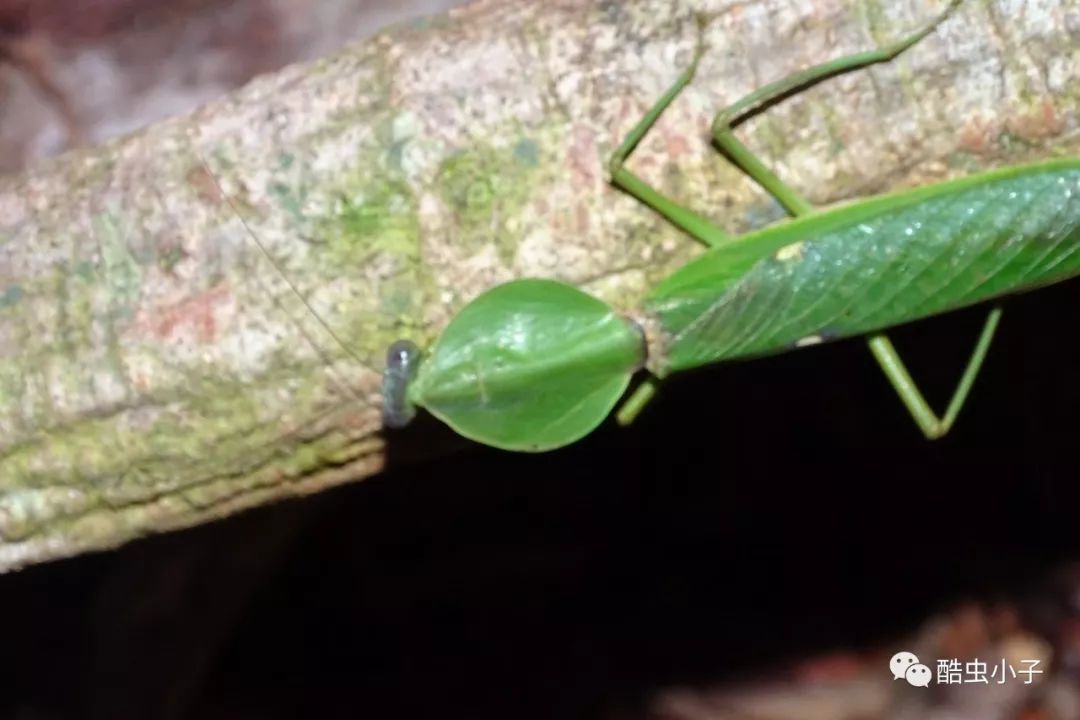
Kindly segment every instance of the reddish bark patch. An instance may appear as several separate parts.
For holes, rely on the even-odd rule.
[[[206,168],[201,164],[190,169],[187,173],[185,179],[188,185],[192,187],[200,199],[205,202],[216,206],[222,202],[224,198],[222,196],[217,183]]]
[[[587,126],[577,125],[571,130],[570,145],[566,157],[567,165],[571,171],[571,181],[575,190],[584,190],[592,188],[596,181],[596,166],[597,150],[594,133]]]
[[[679,134],[675,135],[671,135],[666,138],[665,149],[668,156],[673,161],[686,154],[690,151],[690,144],[684,135]]]
[[[1056,109],[1051,99],[1047,98],[1040,105],[1029,113],[1012,117],[1006,121],[1006,127],[1009,132],[1023,139],[1034,140],[1057,136],[1062,133],[1065,127],[1065,122]]]
[[[231,294],[226,287],[220,285],[199,295],[191,297],[174,304],[162,307],[140,319],[139,326],[163,340],[175,340],[182,336],[191,337],[201,344],[209,343],[215,340],[218,327],[217,314],[221,306],[231,298]]]
[[[589,211],[587,207],[581,203],[576,206],[576,231],[581,235],[586,235],[589,230]]]
[[[992,123],[980,116],[976,115],[969,118],[960,129],[958,149],[976,154],[985,153],[990,147],[994,139],[998,134]]]

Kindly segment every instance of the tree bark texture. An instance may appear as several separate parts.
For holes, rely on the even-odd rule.
[[[108,144],[67,155],[0,184],[0,569],[117,545],[140,535],[212,520],[243,508],[377,473],[384,467],[388,441],[380,426],[380,373],[386,348],[398,336],[429,344],[460,306],[493,284],[523,275],[561,278],[627,310],[658,280],[701,250],[638,203],[608,186],[605,165],[609,152],[690,60],[699,36],[707,48],[695,80],[640,146],[630,164],[647,179],[736,232],[781,218],[780,208],[712,149],[706,136],[713,113],[743,94],[790,71],[901,36],[941,9],[924,1],[667,0],[529,2],[488,0],[420,25],[397,27],[334,57],[287,68],[200,110]],[[823,203],[1078,151],[1080,141],[1080,0],[968,0],[936,32],[895,62],[834,79],[794,96],[741,126],[739,136],[798,190]],[[304,305],[245,230],[245,222],[310,305],[348,348],[347,353]]]

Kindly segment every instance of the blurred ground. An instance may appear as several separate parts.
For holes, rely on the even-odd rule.
[[[954,434],[938,444],[921,440],[857,341],[705,372],[673,383],[635,428],[606,428],[575,448],[534,459],[475,448],[430,468],[404,466],[366,483],[244,514],[222,522],[0,577],[0,719],[389,717],[574,718],[637,720],[1073,720],[1080,718],[1080,539],[1077,523],[1078,350],[1071,325],[1080,296],[1076,282],[1012,300],[987,368]],[[12,171],[77,141],[96,142],[184,110],[290,61],[317,56],[391,21],[438,10],[449,2],[330,0],[0,0],[0,171]],[[957,372],[980,320],[977,309],[905,328],[898,337],[932,398],[942,398]],[[911,687],[888,672],[889,657],[909,649],[936,671],[935,660],[1042,661],[1033,683]],[[446,434],[435,422],[415,432]]]
[[[671,689],[661,692],[652,707],[655,720],[761,720],[765,719],[840,720],[867,720],[871,718],[909,720],[1040,720],[1080,718],[1080,565],[1073,565],[1051,576],[1038,592],[1019,599],[999,599],[992,603],[965,602],[929,619],[917,633],[884,646],[836,652],[799,661],[764,679],[712,689]],[[917,650],[919,659],[929,667],[930,687],[916,687],[887,671],[891,656],[904,650]]]
[[[92,144],[191,109],[240,85],[255,76],[294,62],[327,54],[346,43],[370,35],[390,23],[435,13],[461,2],[451,0],[0,0],[0,173],[18,170],[30,161],[64,150],[72,141]]]

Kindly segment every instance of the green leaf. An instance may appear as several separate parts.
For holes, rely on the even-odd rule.
[[[450,322],[423,363],[411,391],[411,399],[467,438],[503,449],[522,451],[550,450],[577,441],[601,423],[624,392],[633,373],[644,363],[644,342],[638,327],[598,300],[572,286],[550,280],[528,279],[513,281],[488,290],[463,308]]]

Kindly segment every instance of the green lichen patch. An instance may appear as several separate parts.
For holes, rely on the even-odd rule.
[[[348,275],[348,281],[357,291],[347,317],[336,318],[334,325],[350,343],[355,342],[351,350],[373,366],[380,365],[386,347],[409,328],[416,326],[425,308],[431,284],[421,256],[422,240],[417,199],[410,185],[402,175],[386,167],[374,158],[357,163],[358,170],[327,194],[333,199],[325,215],[309,218],[321,249],[319,263],[324,264],[322,273],[329,277]]]
[[[94,235],[100,246],[104,278],[111,293],[114,308],[123,317],[132,313],[140,295],[142,286],[142,270],[126,240],[132,233],[125,232],[111,214],[96,215],[93,221]]]
[[[5,308],[13,306],[19,303],[26,293],[20,285],[9,285],[0,295],[0,308]]]
[[[334,418],[319,410],[326,404],[322,383],[315,379],[294,385],[290,405],[294,420],[270,421],[265,399],[277,395],[283,379],[279,376],[268,376],[255,385],[214,374],[191,378],[200,393],[186,393],[186,402],[159,413],[148,410],[143,417],[152,418],[139,435],[126,438],[123,453],[116,446],[115,419],[92,417],[70,424],[43,437],[11,447],[5,460],[5,476],[0,486],[9,490],[0,496],[0,538],[10,542],[54,532],[69,532],[95,515],[120,520],[148,503],[176,499],[185,511],[192,507],[210,507],[230,497],[314,474],[339,462],[336,458],[348,455],[349,438],[334,430]],[[80,490],[74,493],[62,483],[80,480]],[[354,415],[357,408],[343,408],[338,412],[346,417]],[[321,417],[321,423],[300,422],[300,417]]]
[[[497,244],[501,257],[512,257],[518,238],[510,237],[510,246],[506,247],[508,223],[515,219],[526,205],[535,184],[540,151],[539,146],[532,139],[522,139],[510,147],[502,148],[479,144],[457,152],[442,163],[436,177],[436,189],[446,208],[454,215],[454,245],[467,251],[475,252],[489,244]]]
[[[539,163],[539,147],[535,140],[528,138],[522,138],[513,146],[513,154],[516,161],[526,167],[535,168]]]
[[[368,177],[337,193],[337,208],[333,215],[323,219],[319,226],[327,231],[325,238],[330,244],[330,256],[333,261],[354,267],[364,262],[374,253],[383,253],[409,260],[418,259],[419,229],[415,199],[408,184],[402,178]]]

